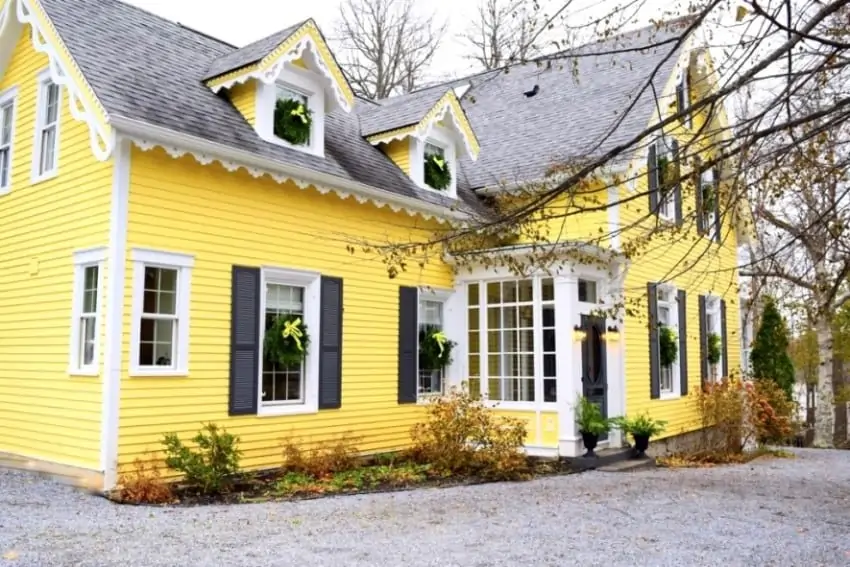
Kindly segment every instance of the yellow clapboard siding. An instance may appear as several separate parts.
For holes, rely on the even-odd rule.
[[[397,369],[398,285],[425,285],[444,288],[453,286],[450,268],[432,262],[423,270],[416,266],[392,281],[379,257],[358,250],[353,256],[345,249],[352,239],[382,240],[406,238],[413,232],[435,229],[435,225],[422,219],[295,187],[265,178],[256,179],[243,172],[229,173],[219,166],[201,166],[190,158],[175,160],[160,151],[132,153],[128,247],[141,247],[193,254],[196,259],[192,274],[189,378],[122,378],[118,459],[124,464],[145,450],[159,450],[162,433],[173,431],[186,436],[196,433],[202,422],[215,421],[240,437],[248,467],[280,465],[282,439],[293,434],[310,440],[347,433],[363,437],[362,447],[372,451],[397,449],[409,442],[409,429],[422,414],[421,406],[397,404]],[[344,278],[343,365],[342,408],[311,415],[264,417],[229,417],[228,412],[231,270],[233,264],[306,269]],[[132,266],[128,262],[126,274],[125,333],[129,337],[132,300]],[[129,355],[129,340],[124,344],[125,369]]]
[[[101,386],[99,377],[69,377],[68,368],[74,268],[73,251],[107,244],[112,180],[111,164],[96,162],[90,147],[88,126],[72,119],[67,93],[63,91],[60,111],[58,177],[32,185],[31,176],[37,105],[37,74],[48,67],[48,58],[32,49],[30,28],[24,28],[0,86],[0,92],[15,86],[18,90],[13,145],[11,192],[0,197],[0,402],[0,450],[92,469],[99,469]],[[100,340],[103,345],[103,317]]]
[[[234,106],[251,126],[256,126],[256,116],[257,102],[256,104],[258,84],[256,80],[251,79],[243,83],[237,84],[228,90],[228,96],[231,102]]]
[[[383,143],[380,146],[384,153],[407,175],[411,175],[410,150],[410,138],[404,138],[400,140],[394,140],[388,143]]]

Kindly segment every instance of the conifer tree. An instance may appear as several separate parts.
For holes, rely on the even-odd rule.
[[[784,319],[779,312],[772,298],[767,298],[762,316],[761,323],[755,338],[751,355],[753,374],[756,379],[772,380],[785,391],[789,398],[792,397],[795,378],[794,369],[788,350],[789,341],[787,327]]]

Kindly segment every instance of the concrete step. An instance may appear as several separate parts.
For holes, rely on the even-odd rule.
[[[600,472],[609,472],[614,473],[631,472],[656,468],[656,460],[650,456],[637,459],[634,458],[618,461],[595,469]]]
[[[566,459],[574,470],[580,471],[596,469],[630,459],[632,455],[632,449],[627,447],[625,448],[607,448],[596,451],[596,457],[576,457]]]

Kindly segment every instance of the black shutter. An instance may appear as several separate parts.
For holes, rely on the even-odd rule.
[[[647,157],[648,192],[649,200],[650,214],[657,214],[659,200],[658,189],[658,173],[656,149],[654,141],[649,147]]]
[[[399,334],[398,404],[414,403],[417,401],[418,379],[418,288],[401,286],[399,290]]]
[[[319,374],[318,403],[319,409],[337,409],[341,407],[342,375],[341,377],[342,365],[341,356],[342,352],[343,294],[343,279],[334,277],[322,276],[321,281],[321,300],[319,354]]]
[[[687,108],[686,92],[685,85],[685,81],[680,79],[676,87],[676,107],[677,113],[683,113]],[[681,120],[686,123],[686,117],[682,116]]]
[[[706,297],[700,294],[699,299],[699,330],[700,352],[700,362],[701,384],[705,384],[707,380],[709,371],[708,358],[708,350],[707,345],[708,337],[706,325]]]
[[[648,327],[649,333],[650,365],[650,399],[656,399],[660,398],[660,366],[658,336],[657,294],[657,284],[651,282],[647,284],[647,294],[649,323]]]
[[[727,328],[726,305],[725,300],[720,300],[720,307],[721,329],[722,366],[722,377],[728,377],[729,373],[727,340]]]
[[[676,179],[676,184],[674,188],[674,198],[675,220],[676,225],[681,226],[683,222],[682,184],[681,181],[681,169],[679,151],[679,144],[675,139],[671,141],[672,149],[672,154],[673,158],[672,169]]]
[[[715,233],[714,238],[717,242],[721,242],[721,231],[722,227],[720,197],[720,169],[716,165],[713,170],[714,188],[715,219]]]
[[[687,395],[688,391],[688,375],[687,338],[687,313],[686,292],[679,289],[678,294],[679,357],[680,369],[680,389],[681,395]]]
[[[229,415],[253,415],[257,413],[258,405],[259,362],[260,352],[259,312],[260,304],[260,268],[232,266],[231,332],[229,392]]]
[[[706,232],[704,209],[704,203],[702,189],[702,171],[699,156],[695,157],[694,175],[695,197],[696,223],[697,231],[699,235],[704,235]]]

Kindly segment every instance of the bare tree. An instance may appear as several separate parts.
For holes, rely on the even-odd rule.
[[[340,45],[341,61],[354,90],[360,95],[372,99],[384,98],[400,92],[408,92],[416,88],[422,80],[445,32],[445,24],[438,23],[434,15],[420,15],[413,0],[346,0],[342,3],[340,16],[336,28],[336,39]]]
[[[477,18],[462,35],[462,39],[469,47],[469,57],[487,70],[495,69],[514,62],[526,60],[540,54],[536,43],[540,30],[538,11],[532,6],[527,6],[525,0],[482,0],[478,7]]]

